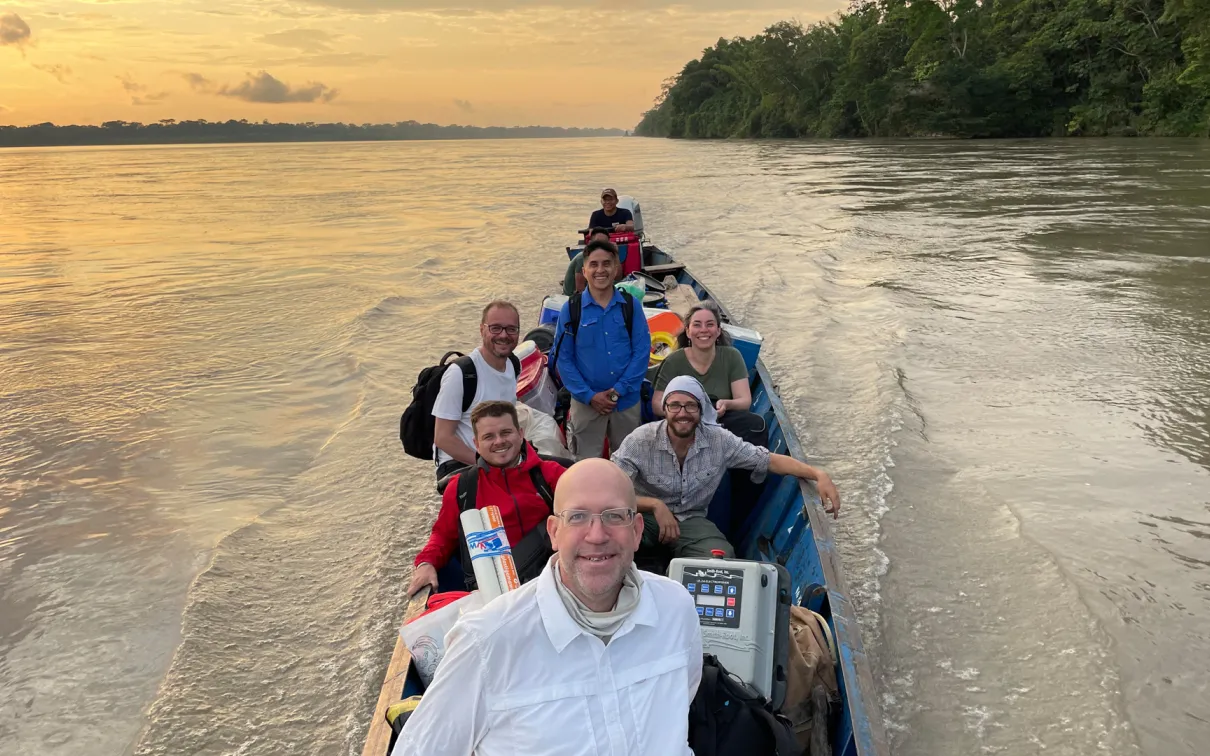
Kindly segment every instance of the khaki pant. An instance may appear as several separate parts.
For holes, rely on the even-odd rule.
[[[645,551],[659,548],[670,549],[672,558],[708,558],[712,556],[712,550],[722,550],[727,558],[735,557],[734,549],[714,523],[703,516],[696,516],[680,521],[680,535],[673,544],[662,544],[659,540],[659,527],[653,515],[643,513],[644,527],[640,548]]]
[[[567,437],[569,451],[577,461],[588,458],[602,458],[606,436],[611,450],[616,450],[625,438],[639,426],[641,418],[641,403],[637,403],[628,409],[601,415],[589,405],[583,404],[572,398],[567,421],[568,430]]]

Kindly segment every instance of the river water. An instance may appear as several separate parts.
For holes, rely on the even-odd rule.
[[[710,284],[742,323],[765,334],[765,356],[814,462],[831,469],[846,506],[836,529],[896,754],[1197,754],[1210,745],[1210,142],[1168,141],[701,143],[608,139],[11,150],[0,153],[0,753],[9,754],[357,754],[393,640],[410,561],[436,508],[428,466],[403,456],[395,432],[414,374],[446,350],[473,344],[478,307],[491,296],[517,300],[527,323],[563,275],[563,247],[607,184],[640,197],[650,234]]]

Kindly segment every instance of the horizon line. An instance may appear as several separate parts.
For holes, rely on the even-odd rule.
[[[104,128],[108,124],[136,125],[141,126],[169,126],[192,123],[199,123],[211,125],[223,125],[233,123],[254,126],[343,126],[356,128],[379,127],[395,127],[403,125],[414,125],[444,128],[487,129],[519,129],[534,128],[576,130],[631,131],[631,128],[600,126],[561,126],[537,124],[529,124],[521,126],[487,125],[483,126],[456,123],[446,124],[418,121],[414,119],[376,122],[316,121],[280,121],[237,119],[212,120],[204,118],[179,119],[173,118],[165,118],[147,122],[114,119],[97,123],[76,123],[62,124],[51,121],[45,121],[21,125],[0,123],[0,128],[30,128],[40,126],[49,126],[57,128]]]

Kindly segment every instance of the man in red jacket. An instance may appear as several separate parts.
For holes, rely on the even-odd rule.
[[[452,477],[444,490],[442,504],[428,542],[416,557],[408,594],[412,595],[428,584],[435,591],[438,585],[437,573],[465,542],[459,518],[464,505],[468,509],[471,503],[459,504],[459,493],[469,496],[469,490],[474,490],[474,506],[480,509],[492,505],[498,506],[522,581],[540,573],[549,554],[549,536],[544,540],[547,519],[552,513],[553,491],[565,468],[559,462],[541,459],[536,451],[523,437],[514,405],[503,400],[479,403],[470,414],[477,456],[477,465]],[[462,554],[464,572],[473,580],[467,555]],[[527,554],[535,561],[541,556],[541,565],[525,564]]]

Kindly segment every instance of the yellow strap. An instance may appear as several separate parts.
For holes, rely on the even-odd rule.
[[[415,695],[391,705],[387,710],[385,715],[388,722],[392,723],[401,715],[413,711],[418,706],[421,699],[421,695]]]

